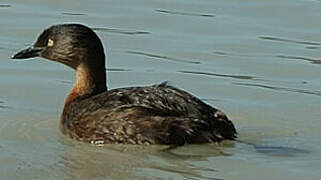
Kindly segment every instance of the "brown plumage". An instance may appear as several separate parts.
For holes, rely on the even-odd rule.
[[[232,140],[236,138],[236,130],[232,123],[223,112],[208,105],[192,95],[184,91],[168,85],[166,83],[145,87],[133,87],[107,90],[106,83],[105,62],[105,58],[103,46],[97,35],[89,28],[83,25],[77,24],[63,24],[49,27],[38,38],[35,44],[31,47],[21,51],[13,56],[12,59],[30,58],[38,56],[62,63],[76,70],[76,81],[70,93],[66,99],[64,108],[62,113],[60,126],[63,133],[77,140],[96,143],[157,144],[180,145],[187,143],[196,143],[219,142],[225,139]]]

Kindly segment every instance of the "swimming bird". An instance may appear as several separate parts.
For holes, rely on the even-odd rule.
[[[212,107],[199,99],[185,91],[164,83],[143,87],[130,87],[107,90],[106,81],[105,56],[103,45],[96,33],[90,28],[81,24],[60,24],[51,26],[43,31],[32,46],[19,52],[12,56],[12,59],[23,59],[36,57],[40,57],[64,64],[70,67],[76,71],[76,81],[65,101],[60,120],[60,126],[62,133],[74,139],[96,144],[111,143],[134,144],[160,144],[180,146],[189,143],[200,143],[219,142],[223,140],[235,140],[237,132],[233,124],[222,111]]]

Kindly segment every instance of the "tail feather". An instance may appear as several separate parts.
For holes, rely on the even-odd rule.
[[[205,121],[200,119],[192,118],[177,118],[174,120],[172,120],[165,125],[167,128],[164,129],[167,134],[167,139],[162,143],[167,144],[172,144],[180,146],[180,145],[189,144],[205,143],[212,142],[219,142],[225,139],[229,139],[232,140],[236,138],[236,131],[232,123],[227,119],[220,121],[215,121],[215,123]]]

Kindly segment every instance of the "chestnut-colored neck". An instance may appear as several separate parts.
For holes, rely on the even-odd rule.
[[[96,68],[90,67],[91,66],[84,63],[81,63],[76,69],[76,81],[68,96],[65,101],[65,107],[69,104],[74,100],[78,98],[85,97],[83,96],[88,97],[98,94],[102,92],[107,91],[106,80],[106,76],[105,67]]]
[[[63,133],[66,133],[67,127],[64,126],[66,126],[66,122],[69,118],[65,119],[68,113],[70,103],[77,99],[79,99],[93,96],[102,92],[107,91],[105,65],[97,67],[93,66],[90,66],[86,64],[80,64],[76,69],[76,81],[65,101],[65,102],[62,114],[60,118],[60,127]]]

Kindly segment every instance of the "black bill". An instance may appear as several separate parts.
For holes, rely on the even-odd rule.
[[[44,49],[40,47],[29,47],[29,48],[22,50],[19,52],[15,54],[10,58],[15,59],[24,59],[36,57],[40,55],[40,52]]]

